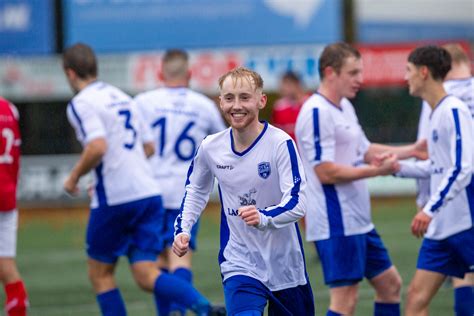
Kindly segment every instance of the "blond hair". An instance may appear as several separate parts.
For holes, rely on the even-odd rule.
[[[456,43],[450,43],[442,46],[443,48],[447,50],[450,55],[452,59],[452,62],[458,64],[464,63],[469,64],[470,62],[469,58],[467,54],[460,44]]]
[[[222,91],[224,81],[229,77],[233,79],[234,85],[236,84],[238,80],[246,79],[250,84],[254,86],[255,90],[263,90],[263,80],[261,76],[256,72],[247,68],[243,67],[238,67],[231,70],[226,73],[220,77],[218,81],[219,87]]]

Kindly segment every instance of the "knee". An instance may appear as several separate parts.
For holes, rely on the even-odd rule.
[[[389,296],[392,298],[400,300],[398,299],[400,299],[402,284],[402,280],[401,276],[397,274],[390,283],[388,290]]]
[[[133,276],[137,285],[143,290],[145,291],[152,292],[154,289],[155,282],[159,274],[158,270],[156,268],[152,271],[148,269],[135,269],[133,272]]]
[[[407,302],[406,304],[408,309],[412,309],[410,310],[417,309],[415,310],[422,309],[428,305],[428,298],[424,296],[422,292],[415,286],[417,285],[410,284],[407,291]]]
[[[114,284],[114,279],[113,272],[107,271],[102,271],[95,269],[89,269],[88,272],[88,276],[89,280],[96,291],[97,292],[101,292],[105,290],[103,289],[107,289],[115,287],[113,284]]]

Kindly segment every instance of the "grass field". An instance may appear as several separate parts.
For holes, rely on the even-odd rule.
[[[87,278],[83,241],[88,212],[84,209],[65,209],[61,210],[21,210],[18,246],[18,262],[30,295],[31,306],[30,315],[99,315],[98,307]],[[373,216],[379,232],[382,236],[394,263],[398,268],[404,280],[403,296],[415,269],[417,253],[420,242],[409,234],[409,226],[413,213],[414,204],[413,199],[385,200],[375,201]],[[199,238],[198,251],[195,256],[194,265],[195,283],[200,290],[213,301],[223,302],[223,295],[217,261],[219,220],[219,205],[211,204],[203,216]],[[140,291],[134,283],[129,273],[127,260],[123,258],[118,267],[118,282],[126,302],[129,315],[154,315],[155,309],[151,295]],[[306,244],[307,265],[315,297],[317,315],[325,315],[328,302],[328,292],[323,283],[320,266],[316,259],[314,247],[310,244]],[[431,307],[432,315],[452,315],[452,290],[444,286],[437,295]],[[360,289],[359,301],[356,316],[372,315],[373,293],[367,283],[363,282]],[[4,300],[3,291],[0,295],[0,300]]]

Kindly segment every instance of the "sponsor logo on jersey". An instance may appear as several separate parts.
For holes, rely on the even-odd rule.
[[[229,170],[233,170],[234,168],[234,166],[230,165],[222,165],[218,164],[216,165],[217,169]]]
[[[270,164],[269,162],[262,162],[258,164],[258,172],[259,176],[263,178],[263,179],[267,179],[271,173],[271,169]]]
[[[241,196],[239,195],[240,204],[241,206],[256,205],[256,201],[254,197],[252,196],[258,191],[254,188],[253,188],[249,190],[249,193],[246,193]]]

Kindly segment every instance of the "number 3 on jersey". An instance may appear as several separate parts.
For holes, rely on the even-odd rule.
[[[3,153],[0,152],[0,164],[9,164],[13,163],[13,157],[11,154],[11,150],[13,146],[14,142],[14,132],[9,128],[3,128],[0,136],[5,139],[5,144]],[[0,146],[0,151],[2,149]]]
[[[131,114],[129,110],[121,110],[118,112],[120,116],[124,116],[125,118],[125,123],[124,121],[125,127],[126,129],[132,131],[133,133],[133,139],[130,143],[126,143],[125,142],[124,147],[129,150],[133,149],[134,146],[136,141],[137,133],[135,129],[131,123]]]
[[[195,121],[190,121],[179,135],[174,146],[174,151],[177,156],[180,160],[186,161],[191,160],[194,156],[196,148],[196,142],[189,134],[190,129],[195,125]],[[153,123],[152,126],[154,128],[159,128],[161,129],[160,133],[159,144],[158,143],[159,152],[158,152],[161,158],[163,155],[166,139],[166,117],[162,117]],[[183,153],[181,146],[185,141],[189,142],[191,149],[187,153]]]

